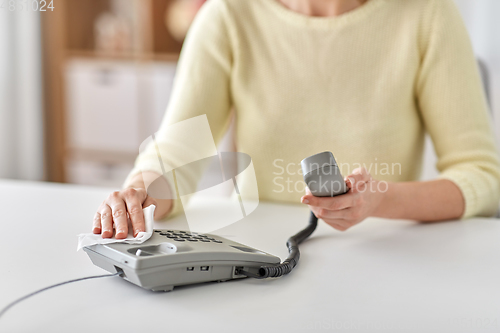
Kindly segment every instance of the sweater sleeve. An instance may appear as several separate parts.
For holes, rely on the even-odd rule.
[[[433,142],[438,159],[437,167],[440,172],[440,178],[452,181],[461,189],[465,203],[465,210],[462,218],[477,216],[492,216],[497,212],[500,195],[500,164],[485,96],[477,64],[467,32],[459,12],[452,0],[430,0],[422,27],[426,32],[421,34],[420,45],[422,59],[420,71],[416,84],[417,100],[424,124]]]
[[[177,68],[174,84],[170,100],[159,130],[155,135],[156,146],[152,143],[148,144],[137,158],[133,169],[125,181],[125,186],[131,181],[132,177],[143,171],[152,171],[162,175],[162,169],[158,162],[158,153],[161,154],[161,159],[167,170],[183,164],[188,153],[181,148],[184,143],[178,141],[169,131],[170,125],[201,115],[206,114],[215,143],[222,138],[228,125],[231,106],[230,83],[230,74],[232,63],[232,52],[229,34],[227,9],[223,0],[210,0],[203,5],[192,24],[184,42]],[[177,178],[177,186],[183,188],[185,193],[192,193],[196,187],[197,182],[201,176],[201,170],[191,170],[189,177],[182,177],[184,183]],[[175,198],[171,217],[182,211],[182,205]],[[176,187],[173,183],[172,177],[166,176],[167,183],[174,192]]]

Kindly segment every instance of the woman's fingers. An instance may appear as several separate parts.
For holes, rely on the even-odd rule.
[[[367,200],[366,191],[373,180],[369,172],[364,168],[357,168],[351,174],[345,178],[346,184],[351,189],[347,193],[333,197],[316,197],[312,195],[308,188],[306,188],[306,193],[301,199],[301,203],[308,204],[313,214],[337,230],[344,231],[361,221],[368,216],[366,213],[366,204]]]
[[[103,204],[101,207],[99,214],[100,214],[101,234],[102,238],[111,238],[113,235],[113,228],[112,211],[110,207],[106,204]]]
[[[94,215],[93,226],[92,232],[95,234],[100,234],[101,232],[101,216],[99,212],[96,212],[95,217]]]
[[[115,230],[115,237],[119,240],[127,237],[129,229],[129,219],[132,227],[134,238],[140,232],[145,231],[145,223],[143,209],[153,204],[157,205],[156,201],[148,195],[145,189],[139,188],[129,188],[121,191],[116,191],[109,195],[107,199],[102,203],[94,217],[93,228],[93,233],[97,234],[101,233],[102,238],[112,238],[114,233],[113,226]]]
[[[349,208],[337,211],[333,211],[321,208],[310,206],[311,210],[317,217],[322,219],[326,223],[336,229],[340,231],[345,231],[354,225],[357,221],[352,220],[353,215],[355,215],[355,211],[353,208]]]
[[[142,205],[143,209],[150,206],[150,205],[154,205],[157,206],[157,204],[156,200],[149,196],[147,196],[145,201],[144,201]]]
[[[351,190],[355,191],[359,191],[360,187],[361,186],[371,180],[371,176],[369,172],[364,168],[358,168],[353,170],[353,173],[348,176],[347,176],[345,180],[347,185]]]
[[[115,227],[116,232],[115,237],[118,239],[122,239],[127,237],[128,231],[128,222],[126,206],[119,192],[114,192],[110,197],[108,205],[111,207],[113,220]]]
[[[324,208],[314,207],[310,206],[311,210],[315,215],[317,217],[323,220],[328,220],[326,219],[335,220],[345,220],[349,218],[349,208],[340,210],[329,210]]]
[[[333,197],[318,197],[314,196],[310,193],[305,195],[301,198],[301,202],[308,205],[316,207],[323,208],[331,210],[339,210],[348,208],[353,205],[353,196],[351,192],[345,193],[347,194],[340,195]]]
[[[146,194],[133,188],[128,189],[124,190],[122,195],[125,201],[126,206],[132,225],[134,238],[139,232],[145,231],[145,226],[143,210],[142,203],[144,201]]]
[[[342,220],[325,220],[325,224],[326,223],[335,229],[341,231],[345,231],[351,227],[351,225]]]
[[[332,227],[340,231],[344,231],[348,229],[351,225],[350,221],[345,219],[345,210],[337,211],[330,211],[323,209],[315,207],[311,207],[311,210],[317,217],[322,219],[326,223]]]
[[[158,207],[156,200],[149,196],[147,196],[145,201],[144,201],[142,205],[143,209],[150,206],[151,205],[156,205],[154,206]],[[154,218],[155,218],[158,216],[156,215],[158,211],[159,210],[155,210],[154,214]]]

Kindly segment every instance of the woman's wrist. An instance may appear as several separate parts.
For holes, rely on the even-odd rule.
[[[133,177],[129,182],[124,185],[125,188],[136,188],[147,189],[152,185],[154,181],[162,176],[154,172],[147,171],[138,174]],[[172,211],[173,207],[173,199],[162,199],[154,197],[156,195],[152,195],[157,203],[157,206],[155,210],[155,219],[159,219],[163,218],[168,215]],[[168,198],[172,193],[168,184],[165,180],[164,182],[160,182],[161,187],[160,191],[164,194],[162,196]],[[157,192],[158,188],[157,190],[152,192]]]
[[[398,219],[408,219],[422,221],[434,221],[456,219],[461,217],[463,213],[465,205],[463,197],[458,187],[450,181],[442,179],[437,180],[394,183],[387,182],[387,190],[380,193],[381,197],[380,203],[375,211],[374,216],[378,217]]]
[[[141,181],[132,181],[127,184],[124,185],[124,189],[131,188],[140,189],[138,188],[145,189],[145,186],[143,182]]]
[[[125,184],[124,183],[124,188],[141,188],[146,189],[153,181],[159,177],[161,176],[154,172],[146,171],[148,172],[141,172],[135,175]]]
[[[380,202],[375,210],[374,217],[391,218],[392,212],[394,205],[391,201],[392,201],[393,192],[395,191],[395,187],[397,187],[397,183],[388,182],[384,181],[377,181],[377,186],[376,186]]]

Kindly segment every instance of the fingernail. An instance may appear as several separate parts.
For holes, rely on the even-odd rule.
[[[308,200],[303,197],[302,196],[301,201],[302,203],[307,204],[309,203],[309,200]]]

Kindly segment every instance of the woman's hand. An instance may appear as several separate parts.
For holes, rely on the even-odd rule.
[[[94,218],[93,227],[93,233],[97,234],[101,233],[102,238],[111,238],[113,235],[113,223],[116,230],[115,238],[119,239],[127,238],[128,233],[128,217],[130,219],[134,237],[140,232],[145,230],[145,225],[143,209],[154,203],[156,206],[156,201],[148,195],[144,188],[128,188],[123,190],[112,192],[104,201],[99,208]]]
[[[383,199],[383,192],[387,190],[387,183],[383,184],[377,180],[373,180],[371,176],[365,168],[357,168],[351,174],[345,178],[346,183],[350,190],[345,194],[333,197],[316,197],[312,195],[308,188],[306,188],[306,194],[301,198],[301,202],[308,205],[313,213],[335,229],[343,231],[359,223],[369,216],[375,216],[377,210]]]

